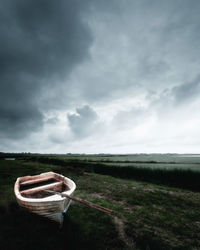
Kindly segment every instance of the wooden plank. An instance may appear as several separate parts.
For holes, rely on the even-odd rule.
[[[53,184],[44,185],[39,187],[33,188],[26,190],[20,192],[22,196],[23,195],[32,194],[36,192],[39,192],[45,190],[52,189],[54,190],[62,186],[63,182],[61,180],[60,182],[52,183]]]
[[[47,181],[51,179],[55,179],[51,176],[47,177],[46,177],[30,180],[24,181],[19,184],[23,186],[25,185],[28,185],[35,184],[40,182]]]

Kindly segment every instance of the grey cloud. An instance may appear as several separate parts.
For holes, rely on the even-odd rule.
[[[162,74],[164,74],[170,70],[170,66],[168,63],[161,59],[157,59],[149,57],[144,57],[144,58],[140,60],[140,62],[138,66],[138,73],[140,74],[140,78],[141,77],[145,75],[148,78],[154,79],[161,75]]]
[[[23,138],[23,137],[28,135],[30,131],[32,132],[42,127],[43,119],[43,115],[34,107],[36,106],[29,103],[26,106],[22,105],[18,105],[20,101],[18,99],[17,103],[13,103],[9,104],[8,103],[6,107],[0,107],[0,137],[3,138],[13,138],[11,139],[19,138]]]
[[[166,88],[162,91],[160,93],[156,92],[149,92],[149,93],[146,97],[147,101],[149,102],[149,106],[148,109],[151,110],[155,110],[156,113],[160,116],[164,116],[168,117],[167,114],[172,114],[176,112],[180,111],[180,109],[187,108],[189,104],[190,105],[196,102],[200,97],[200,78],[198,75],[194,80],[189,82],[185,82],[172,88]]]
[[[198,79],[191,81],[199,73],[200,53],[199,33],[200,25],[200,2],[193,0],[162,1],[158,0],[125,0],[98,1],[84,0],[39,0],[35,1],[15,0],[3,0],[0,5],[0,139],[7,138],[7,146],[12,138],[23,138],[31,132],[39,130],[53,143],[62,143],[62,135],[66,132],[70,142],[78,138],[85,138],[94,132],[99,123],[97,113],[90,107],[97,107],[103,114],[106,123],[102,125],[102,131],[106,131],[106,127],[112,115],[118,112],[111,125],[122,131],[138,124],[143,124],[150,115],[152,110],[159,115],[181,109],[198,98],[199,88]],[[55,118],[47,120],[49,114],[61,114],[72,108],[77,107],[83,103],[90,105],[76,110],[75,114],[68,114],[68,124],[74,136],[67,129],[61,134],[50,135],[52,127],[59,128],[59,121]],[[146,101],[150,104],[147,109],[122,106],[126,111],[120,111],[120,106],[115,104],[124,98],[131,99],[130,103],[135,103],[133,99],[139,95],[144,96],[146,92],[150,93]],[[106,114],[106,110],[113,106],[114,112]],[[47,122],[46,132],[39,129]]]
[[[175,104],[182,104],[200,97],[200,76],[197,76],[195,80],[191,82],[187,82],[179,86],[173,88],[171,92],[172,95],[174,95],[174,98]]]
[[[60,120],[56,117],[51,117],[49,118],[44,122],[50,124],[55,124]]]
[[[89,16],[87,20],[94,34],[95,39],[91,51],[92,55],[91,60],[88,64],[83,64],[80,71],[74,72],[74,85],[84,101],[91,104],[99,102],[110,101],[131,91],[135,92],[139,89],[143,91],[147,90],[162,90],[168,87],[172,87],[184,79],[185,70],[189,70],[191,76],[195,75],[199,64],[199,34],[200,18],[198,13],[200,9],[200,5],[196,0],[189,3],[185,0],[181,1],[150,1],[112,1],[113,10],[98,9]]]
[[[128,131],[138,126],[140,127],[151,122],[157,121],[156,122],[160,128],[159,134],[162,129],[166,129],[168,123],[170,131],[174,125],[174,131],[171,133],[178,134],[180,129],[187,128],[187,120],[194,120],[198,125],[198,118],[196,121],[195,119],[199,117],[199,113],[196,104],[200,97],[200,78],[198,75],[194,80],[189,82],[185,82],[172,88],[166,88],[160,92],[150,91],[146,98],[148,106],[144,107],[130,107],[126,110],[118,112],[115,116],[112,121],[112,127],[118,130]],[[180,128],[177,130],[176,126]],[[164,126],[164,128],[161,127]]]
[[[72,70],[75,66],[88,56],[88,49],[91,43],[92,39],[89,28],[83,21],[83,14],[88,5],[89,1],[66,1],[62,0],[57,2],[53,0],[45,0],[31,1],[19,0],[13,1],[1,1],[0,8],[0,17],[1,21],[0,28],[0,123],[0,137],[9,136],[13,137],[25,135],[32,131],[39,129],[43,123],[43,114],[40,107],[42,103],[41,94],[48,96],[48,89],[54,89],[59,88],[58,82],[61,82]]]
[[[128,129],[133,128],[139,125],[143,125],[147,118],[147,117],[151,115],[151,111],[143,107],[134,107],[130,109],[125,111],[121,111],[117,113],[114,117],[112,121],[112,124],[117,128],[124,129]]]
[[[65,142],[65,138],[64,134],[60,134],[55,132],[56,133],[54,133],[50,135],[49,134],[49,139],[52,143],[57,144],[61,144]]]
[[[97,114],[90,106],[86,105],[84,106],[76,109],[76,113],[74,114],[68,114],[67,116],[69,124],[70,127],[75,136],[82,137],[88,136],[89,135],[93,133],[95,128],[95,125],[98,119],[98,115]]]
[[[200,76],[197,76],[193,81],[189,82],[185,82],[179,85],[172,88],[165,88],[163,91],[159,92],[154,91],[150,91],[146,97],[146,101],[148,102],[148,106],[144,108],[145,107],[137,107],[129,108],[129,110],[123,111],[118,112],[113,119],[113,125],[119,128],[127,129],[128,128],[143,124],[150,118],[155,114],[162,119],[165,117],[165,119],[169,119],[169,116],[177,116],[177,112],[180,112],[181,109],[187,109],[188,105],[190,105],[200,98]]]

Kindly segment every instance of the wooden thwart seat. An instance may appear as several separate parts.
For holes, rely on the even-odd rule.
[[[22,191],[21,190],[21,195],[25,195],[30,194],[28,195],[45,190],[53,190],[55,191],[61,188],[62,188],[63,183],[61,180],[60,182],[56,182],[51,184],[45,185],[38,187],[33,188]]]
[[[35,179],[24,181],[19,184],[22,186],[29,185],[38,183],[48,181],[54,178],[51,177],[53,176],[48,176],[50,177],[46,177]]]

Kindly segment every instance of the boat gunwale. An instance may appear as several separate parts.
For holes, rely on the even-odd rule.
[[[63,197],[57,194],[53,195],[43,198],[29,198],[22,196],[19,190],[20,185],[20,181],[22,178],[29,177],[33,177],[40,176],[48,174],[54,176],[55,178],[55,176],[63,178],[66,182],[72,185],[69,185],[70,190],[65,191],[61,193],[64,194],[71,195],[74,191],[76,188],[76,184],[71,179],[60,174],[59,174],[52,172],[47,172],[39,175],[31,176],[26,176],[17,178],[17,179],[14,186],[14,191],[17,199],[20,203],[20,201],[30,203],[39,203],[56,202],[60,202],[66,200],[66,197]]]

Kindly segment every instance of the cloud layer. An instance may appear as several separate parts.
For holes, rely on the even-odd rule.
[[[46,109],[55,105],[52,103],[48,102],[48,95],[55,91],[76,65],[78,64],[88,56],[88,49],[92,41],[92,37],[86,24],[83,22],[82,13],[87,2],[78,1],[74,2],[70,1],[59,1],[59,3],[50,0],[30,1],[18,0],[20,1],[3,1],[0,8],[1,16],[1,25],[0,30],[1,38],[0,55],[1,59],[0,76],[0,135],[4,137],[14,137],[23,136],[42,127],[44,114],[41,109],[42,102],[41,95],[47,102]]]
[[[158,152],[198,152],[200,116],[199,112],[200,98],[200,79],[199,75],[200,55],[199,31],[200,25],[200,3],[194,0],[160,1],[137,0],[115,1],[99,1],[63,0],[56,2],[52,0],[44,0],[32,1],[18,0],[14,1],[8,0],[0,4],[1,21],[0,32],[0,127],[1,151],[70,152],[111,153]]]
[[[98,118],[97,114],[92,108],[87,105],[84,106],[76,109],[76,113],[74,114],[68,114],[67,116],[69,124],[70,129],[71,129],[76,137],[80,138],[93,134],[95,126],[95,124]]]

